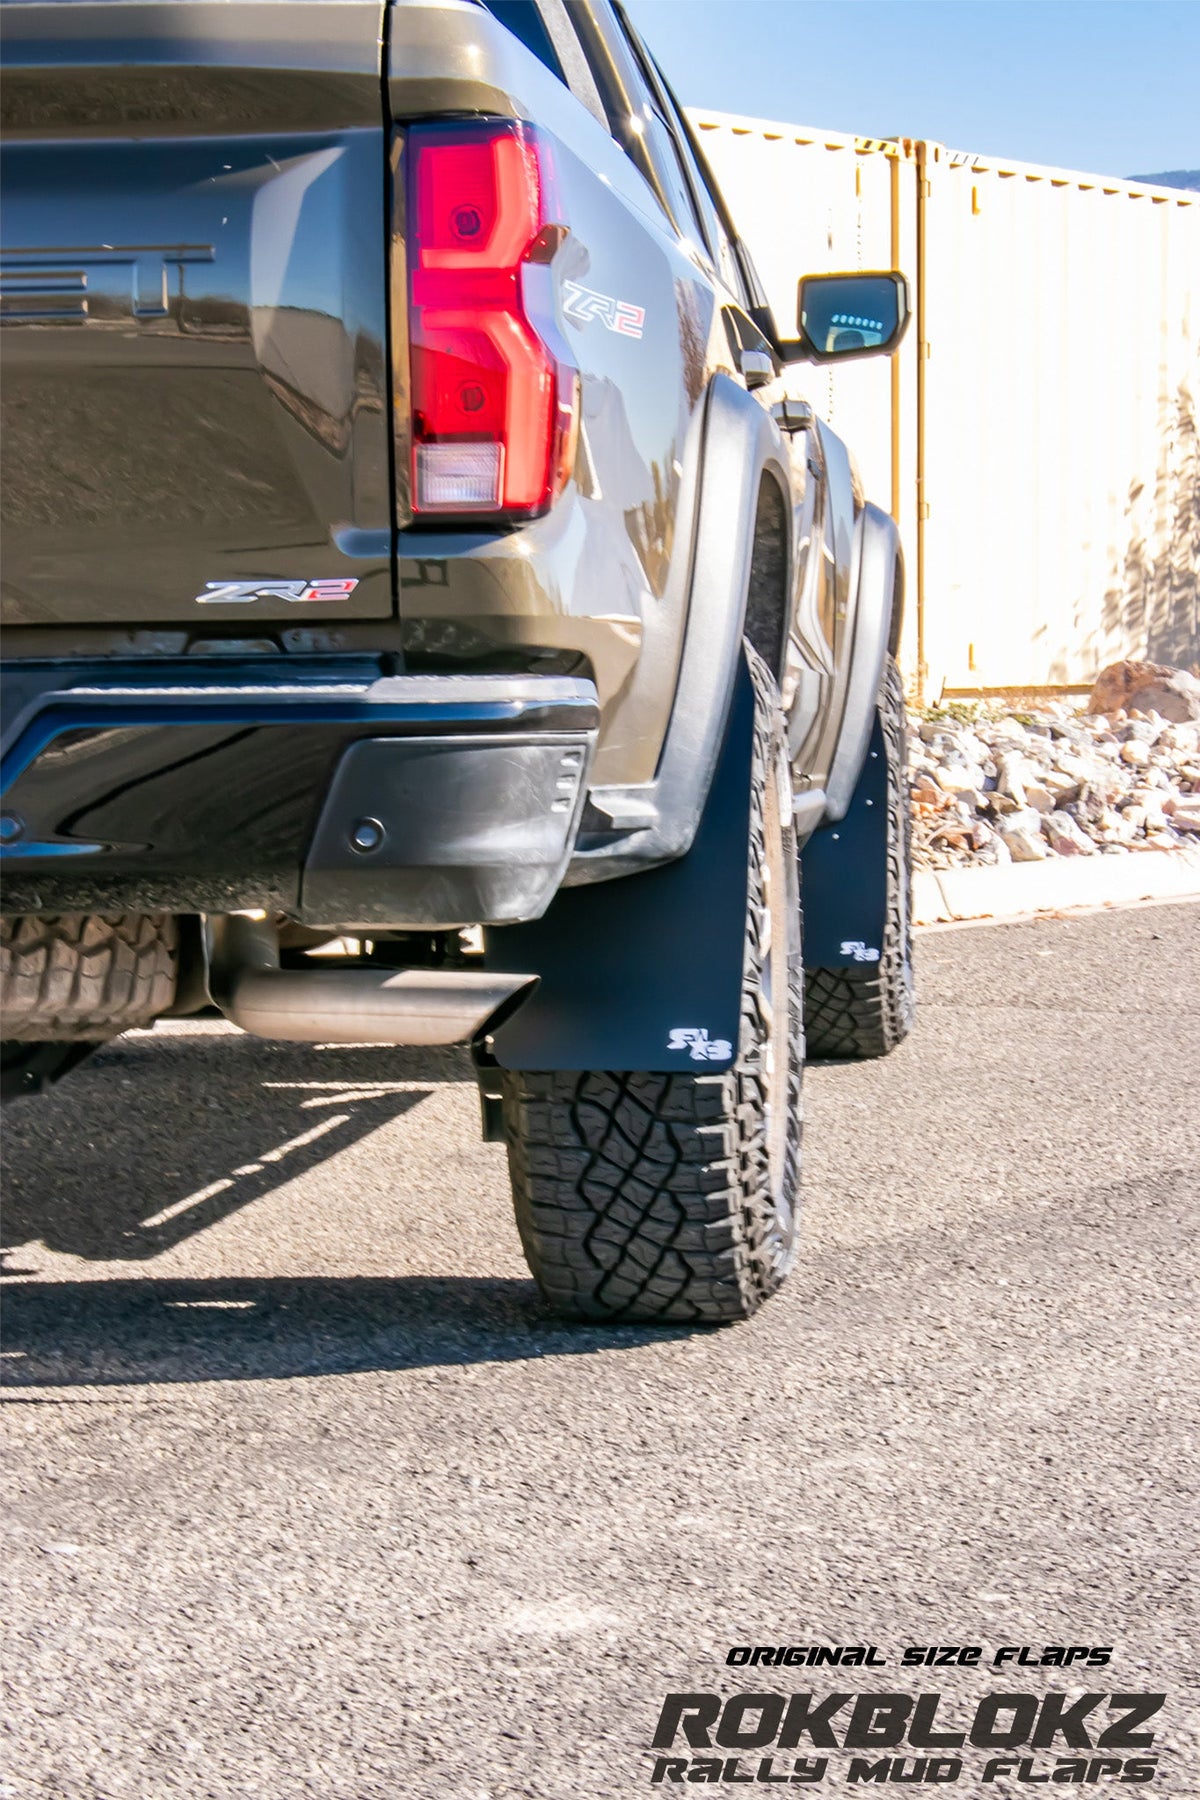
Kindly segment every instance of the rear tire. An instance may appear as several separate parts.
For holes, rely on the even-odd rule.
[[[503,1076],[503,1109],[516,1217],[526,1258],[544,1295],[556,1309],[573,1317],[716,1323],[746,1318],[780,1286],[794,1262],[797,1247],[803,1048],[802,964],[799,897],[786,738],[775,683],[762,660],[747,648],[755,689],[755,721],[741,1020],[737,1060],[726,1073],[520,1072]]]
[[[860,967],[808,969],[805,975],[805,1027],[810,1059],[865,1060],[886,1056],[910,1033],[915,1017],[915,990],[912,951],[912,826],[906,774],[907,723],[901,675],[894,658],[887,658],[877,706],[887,757],[887,850],[885,927],[879,962]]]
[[[77,914],[53,916],[19,916],[0,919],[0,1005],[5,1033],[20,1043],[59,1044],[104,1041],[126,1030],[151,1023],[171,1006],[176,994],[179,960],[179,928],[174,916],[134,914],[103,916]]]

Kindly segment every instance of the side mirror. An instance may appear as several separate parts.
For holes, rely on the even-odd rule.
[[[904,275],[897,272],[870,272],[805,276],[798,284],[798,343],[781,347],[794,356],[820,364],[887,355],[898,347],[905,333],[910,315],[908,283]]]

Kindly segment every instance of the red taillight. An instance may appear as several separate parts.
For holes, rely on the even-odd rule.
[[[408,135],[407,235],[412,423],[412,501],[414,514],[535,514],[550,505],[570,474],[576,419],[576,375],[553,325],[547,265],[564,230],[551,199],[547,155],[531,127],[508,121],[413,126]]]

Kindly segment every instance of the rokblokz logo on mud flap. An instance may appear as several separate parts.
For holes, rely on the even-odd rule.
[[[728,1061],[732,1055],[732,1046],[729,1040],[710,1038],[707,1028],[673,1028],[669,1033],[667,1051],[687,1051],[693,1061]]]

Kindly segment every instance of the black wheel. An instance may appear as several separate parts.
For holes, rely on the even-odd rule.
[[[803,1053],[802,956],[796,855],[786,743],[775,683],[761,660],[748,650],[755,684],[755,723],[741,1022],[736,1063],[727,1073],[511,1073],[503,1078],[503,1109],[516,1216],[527,1261],[544,1294],[558,1310],[573,1316],[716,1323],[746,1318],[778,1288],[793,1264],[797,1247]]]
[[[912,951],[912,881],[911,818],[906,775],[907,726],[902,681],[895,659],[888,657],[877,705],[886,749],[888,798],[886,920],[879,962],[858,967],[808,969],[805,975],[805,1025],[809,1058],[864,1060],[887,1055],[910,1033],[916,1012]]]

